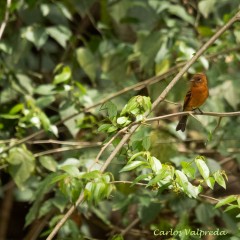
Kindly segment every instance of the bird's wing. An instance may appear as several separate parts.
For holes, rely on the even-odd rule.
[[[190,110],[188,109],[187,108],[191,98],[192,94],[191,90],[189,90],[186,95],[184,101],[183,110]]]

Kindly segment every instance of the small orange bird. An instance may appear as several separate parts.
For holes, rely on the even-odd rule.
[[[198,73],[194,75],[190,81],[190,88],[186,95],[184,100],[183,111],[191,111],[197,109],[200,111],[202,111],[198,108],[205,102],[209,95],[208,88],[208,83],[206,75],[203,73]],[[181,130],[183,132],[185,131],[188,115],[186,115],[181,117],[178,124],[176,128],[176,132],[177,131]]]

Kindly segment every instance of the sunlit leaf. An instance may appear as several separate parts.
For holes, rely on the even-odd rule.
[[[233,202],[237,200],[237,196],[235,195],[231,195],[227,197],[223,199],[222,199],[217,203],[215,207],[218,208],[222,206],[226,205]]]
[[[134,161],[128,164],[123,168],[122,169],[120,172],[123,172],[130,171],[142,165],[147,165],[146,162],[140,161]]]
[[[200,157],[197,157],[195,160],[195,162],[197,166],[200,173],[204,179],[207,179],[209,177],[210,173],[209,169],[207,165],[204,160]]]

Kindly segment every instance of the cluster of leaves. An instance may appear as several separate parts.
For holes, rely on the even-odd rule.
[[[110,102],[105,103],[102,107],[103,110],[107,110],[108,117],[111,122],[111,124],[102,124],[99,128],[98,130],[104,132],[111,133],[123,128],[129,125],[130,123],[135,122],[141,122],[144,118],[144,114],[150,112],[151,108],[151,101],[149,97],[142,96],[138,95],[140,96],[136,96],[132,97],[124,107],[118,116],[117,107],[114,103]]]
[[[151,169],[150,173],[140,175],[133,181],[133,185],[137,183],[141,180],[147,181],[146,187],[152,186],[151,187],[163,190],[166,189],[170,189],[176,192],[181,192],[185,193],[189,197],[197,198],[202,191],[202,186],[205,182],[212,190],[216,182],[224,188],[226,189],[225,181],[223,176],[227,177],[225,173],[219,170],[210,175],[210,171],[203,157],[195,157],[195,164],[196,164],[195,168],[192,163],[181,161],[182,170],[177,170],[174,166],[167,164],[162,164],[155,156],[151,156],[150,152],[138,152],[132,156],[129,160],[127,164],[120,172],[124,172],[132,170],[141,167],[146,171],[146,169]],[[199,182],[198,186],[193,186],[189,179]],[[196,171],[196,166],[202,179],[197,177]]]

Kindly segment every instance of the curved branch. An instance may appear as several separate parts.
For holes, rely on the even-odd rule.
[[[208,47],[212,45],[215,41],[217,39],[233,24],[240,19],[240,11],[238,11],[238,12],[235,16],[230,19],[228,23],[221,28],[202,46],[196,53],[184,66],[180,71],[169,84],[166,88],[153,104],[153,109],[161,102],[162,102],[168,93],[182,76],[201,55],[206,51]],[[132,134],[136,131],[140,124],[134,126],[124,135],[122,139],[107,159],[105,163],[101,168],[100,171],[104,173],[105,170],[114,158],[116,155],[130,138]],[[81,194],[78,199],[75,205],[70,208],[61,220],[54,228],[53,230],[48,237],[47,240],[52,240],[59,230],[70,216],[77,206],[82,202],[84,198],[84,194]],[[148,116],[148,114],[145,115]]]

